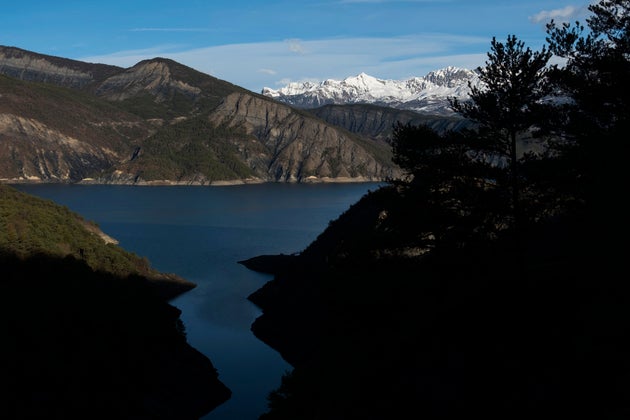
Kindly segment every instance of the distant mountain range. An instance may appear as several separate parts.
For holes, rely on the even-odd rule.
[[[278,181],[282,182],[359,181],[383,180],[396,174],[398,170],[391,162],[391,153],[387,145],[330,124],[317,117],[167,59],[159,58],[143,61],[127,69],[48,56],[11,47],[0,47],[0,180],[7,182],[80,182],[143,184],[199,184]]]
[[[262,94],[288,104],[302,108],[313,108],[333,104],[371,104],[435,115],[452,115],[447,98],[454,97],[461,100],[467,98],[469,93],[469,83],[478,87],[480,81],[476,72],[470,70],[453,67],[448,67],[443,69],[431,72],[423,77],[415,77],[405,80],[386,80],[375,78],[364,73],[341,80],[327,80],[320,83],[305,82],[301,83],[291,83],[284,87],[277,90],[266,88],[262,89]]]
[[[340,82],[329,81],[319,84],[293,84],[278,91],[267,89],[258,94],[164,58],[144,60],[129,68],[84,62],[40,54],[12,47],[0,47],[0,182],[70,182],[154,185],[271,182],[329,182],[378,181],[398,176],[401,170],[391,162],[390,138],[394,122],[428,124],[438,130],[457,128],[467,122],[446,110],[448,96],[465,97],[469,80],[475,83],[475,73],[468,70],[449,68],[401,82],[380,80],[363,74]]]

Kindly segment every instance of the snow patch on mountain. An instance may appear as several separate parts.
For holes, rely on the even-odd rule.
[[[480,82],[477,73],[471,70],[454,67],[448,67],[428,73],[425,77],[415,77],[405,80],[389,80],[379,79],[364,73],[341,80],[329,79],[319,83],[309,82],[294,82],[276,90],[267,87],[262,90],[262,94],[288,104],[302,108],[313,108],[329,104],[348,104],[363,103],[387,106],[402,109],[407,109],[425,113],[440,114],[451,113],[448,98],[467,99],[469,95],[469,83],[474,86],[478,86]]]

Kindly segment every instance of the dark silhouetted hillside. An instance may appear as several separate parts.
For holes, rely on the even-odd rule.
[[[3,344],[0,349],[0,361],[3,379],[0,391],[0,417],[8,419],[57,418],[76,419],[197,419],[228,399],[231,393],[218,379],[217,373],[210,360],[187,344],[178,309],[167,304],[142,277],[133,276],[122,279],[106,272],[95,272],[84,263],[72,257],[60,258],[36,254],[23,259],[2,253],[0,260],[3,303],[0,307],[0,332]]]
[[[325,418],[329,419],[436,418],[452,419],[475,414],[487,418],[530,418],[540,416],[600,416],[609,418],[628,415],[627,406],[629,364],[625,358],[630,291],[613,273],[603,247],[596,253],[591,246],[594,236],[585,218],[576,214],[554,219],[529,230],[518,249],[509,237],[472,241],[463,246],[442,247],[424,255],[414,245],[410,232],[400,234],[397,228],[414,226],[405,208],[410,205],[389,190],[369,194],[331,225],[317,240],[299,255],[275,259],[256,258],[249,267],[275,273],[276,277],[249,298],[264,310],[252,327],[256,336],[278,350],[296,369],[285,377],[282,387],[270,396],[270,412],[262,418]]]
[[[231,393],[218,379],[218,374],[210,361],[186,342],[185,327],[179,317],[180,311],[166,301],[193,288],[194,284],[175,275],[161,273],[150,267],[149,261],[121,248],[94,224],[54,202],[31,196],[0,184],[0,288],[3,301],[0,305],[0,369],[3,379],[0,391],[0,417],[9,419],[62,418],[197,419],[228,399]]]

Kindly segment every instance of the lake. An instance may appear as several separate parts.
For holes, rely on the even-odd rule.
[[[219,420],[228,419],[253,420],[266,411],[268,393],[279,386],[282,374],[292,368],[275,351],[257,339],[250,331],[251,324],[260,313],[259,309],[245,298],[272,278],[249,270],[236,262],[258,255],[300,252],[324,230],[330,221],[336,218],[368,191],[380,187],[375,183],[337,184],[295,184],[270,183],[264,184],[217,187],[177,186],[144,187],[101,185],[15,185],[22,191],[55,201],[97,223],[105,233],[117,239],[123,248],[149,259],[152,266],[161,271],[175,273],[197,284],[195,289],[170,302],[181,310],[189,343],[210,358],[219,373],[219,377],[233,392],[231,399],[203,418]]]

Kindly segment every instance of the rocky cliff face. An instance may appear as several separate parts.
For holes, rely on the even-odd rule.
[[[0,176],[0,180],[17,182],[22,181],[61,181],[66,182],[87,177],[92,173],[106,169],[119,159],[118,154],[111,150],[95,146],[60,132],[36,120],[9,114],[0,114]]]
[[[388,146],[366,137],[359,131],[353,133],[299,110],[163,58],[142,61],[129,69],[86,63],[38,54],[13,48],[0,47],[0,64],[0,77],[0,177],[6,181],[63,182],[145,183],[208,184],[217,182],[268,181],[297,182],[382,180],[397,174]]]
[[[6,182],[71,182],[94,176],[121,161],[129,158],[138,142],[151,133],[153,128],[135,115],[129,114],[91,96],[56,87],[25,82],[0,75],[0,179]]]
[[[342,127],[354,133],[382,142],[389,142],[393,131],[394,124],[398,122],[405,124],[409,123],[415,125],[427,125],[439,132],[450,130],[457,130],[469,125],[468,121],[455,116],[449,117],[421,114],[416,112],[372,105],[355,104],[347,105],[329,105],[310,110],[310,112],[327,122],[327,123]]]
[[[99,64],[91,64],[78,61],[38,54],[16,48],[0,46],[0,73],[22,80],[48,83],[73,88],[84,88],[96,80],[121,71],[118,67]]]
[[[249,166],[264,174],[271,180],[284,181],[302,181],[330,179],[347,180],[380,180],[396,174],[388,160],[387,148],[375,144],[369,145],[350,133],[331,126],[322,121],[288,107],[254,95],[235,93],[227,97],[224,101],[209,117],[213,123],[243,128],[250,138],[249,142],[238,142],[237,148]],[[380,156],[374,154],[374,150],[380,151]]]

